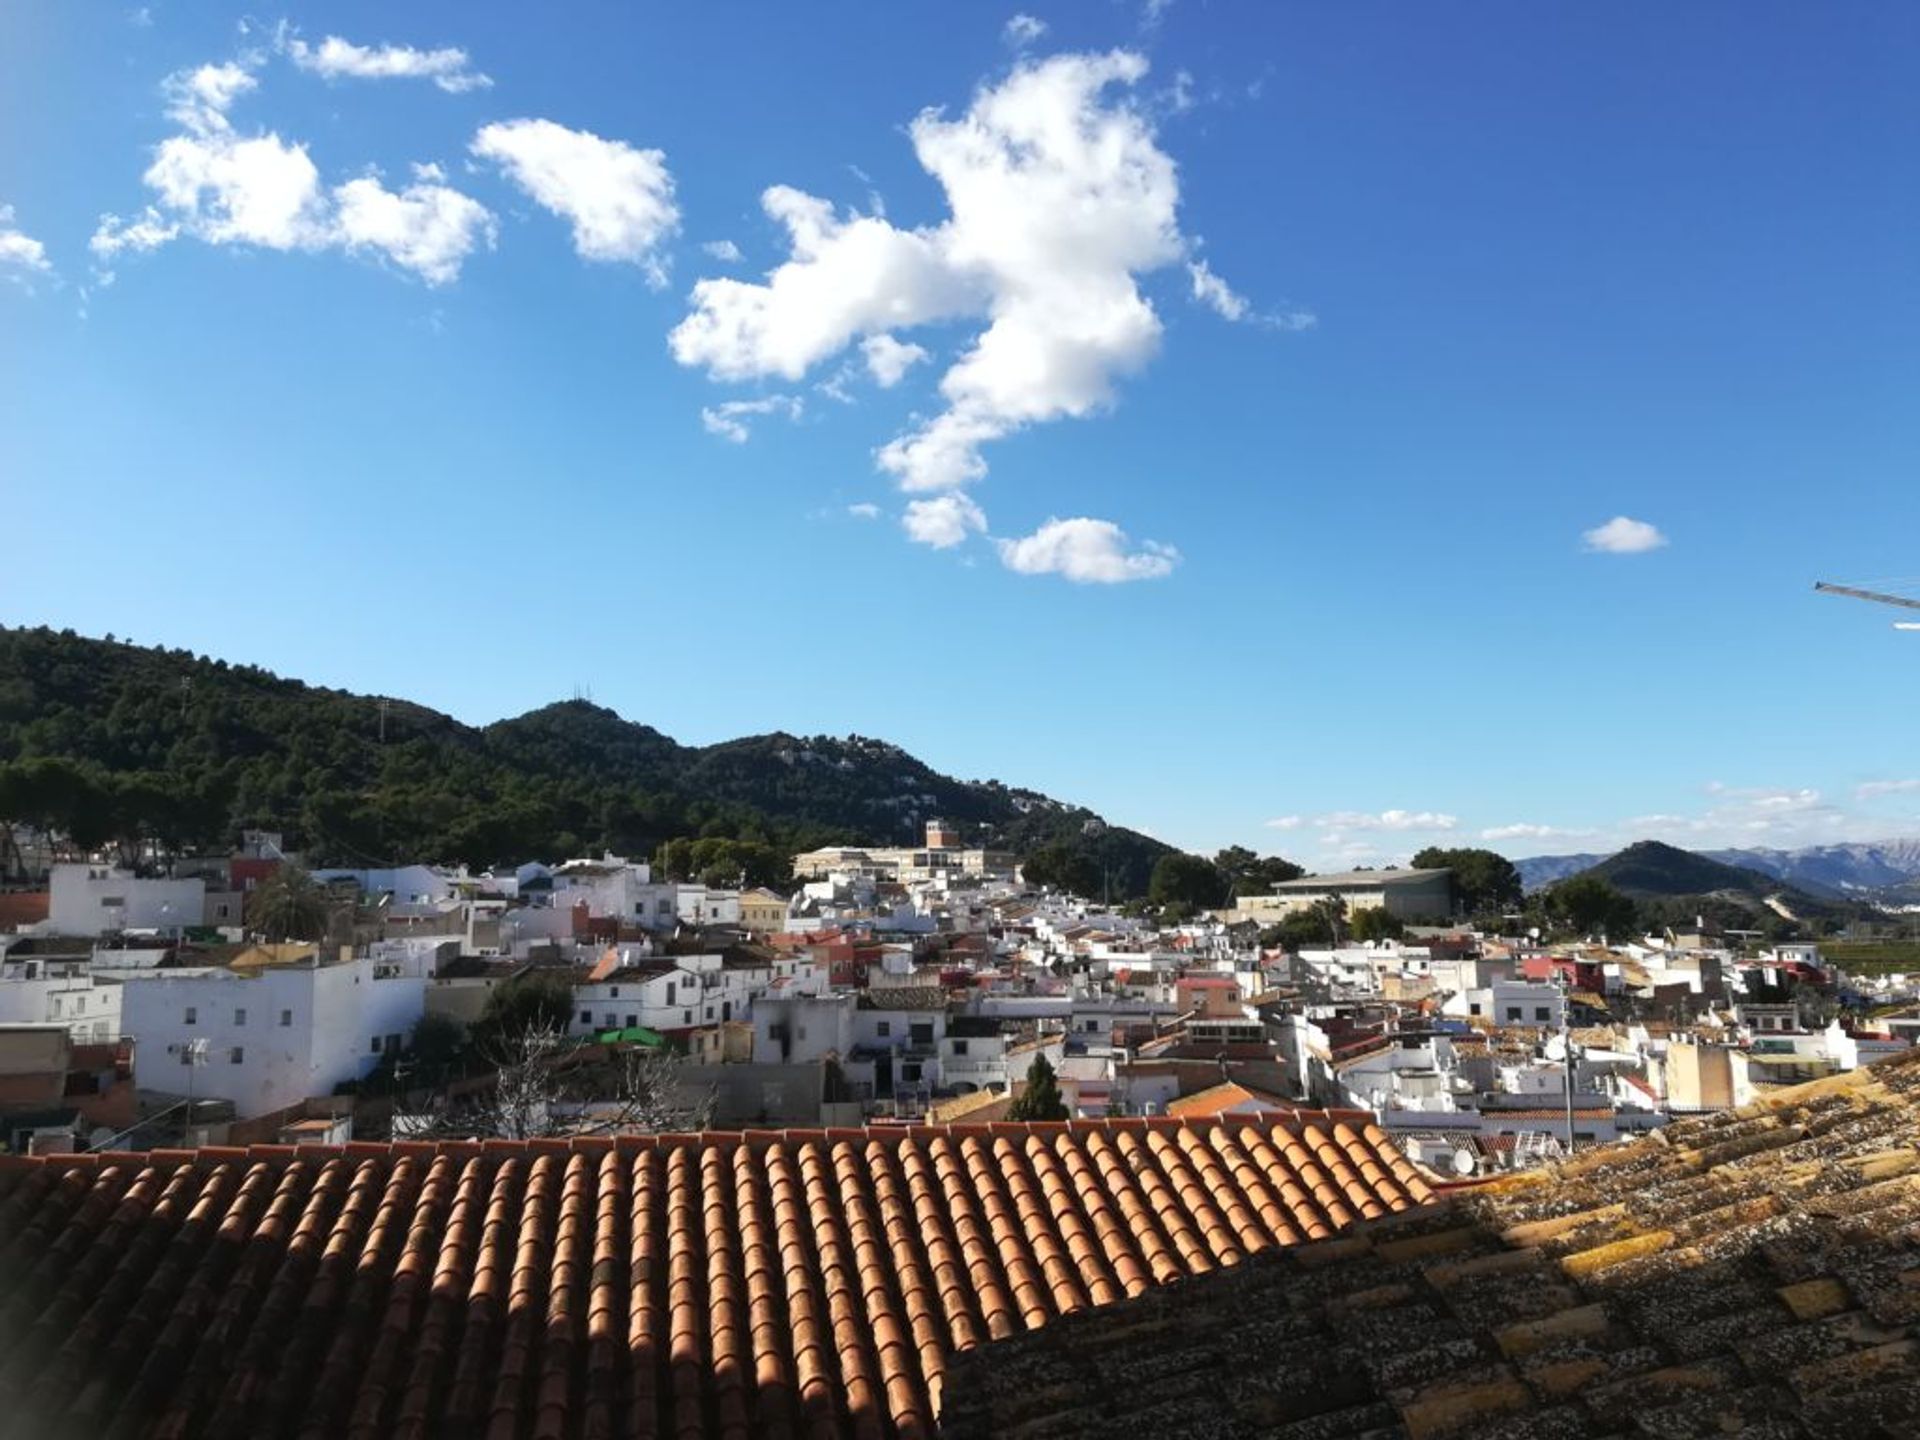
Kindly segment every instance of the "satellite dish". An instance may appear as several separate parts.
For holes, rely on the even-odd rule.
[[[1545,1058],[1557,1061],[1565,1059],[1567,1052],[1567,1044],[1565,1038],[1558,1033],[1547,1039],[1543,1048]]]
[[[1465,1148],[1457,1148],[1453,1150],[1450,1164],[1453,1171],[1458,1176],[1465,1177],[1473,1174],[1477,1163],[1473,1154]]]

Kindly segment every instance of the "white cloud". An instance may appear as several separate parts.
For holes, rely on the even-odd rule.
[[[781,395],[773,395],[756,399],[728,401],[713,407],[704,407],[701,412],[702,423],[707,432],[736,444],[743,444],[751,437],[746,418],[770,415],[783,415],[792,420],[798,420],[804,411],[800,398]]]
[[[104,265],[125,251],[149,252],[185,234],[211,245],[245,245],[280,251],[377,253],[435,286],[453,281],[473,248],[494,239],[494,217],[477,201],[440,183],[445,174],[435,165],[415,165],[416,182],[396,194],[371,175],[327,189],[305,145],[266,131],[246,137],[236,132],[227,113],[237,99],[255,89],[256,55],[180,71],[162,82],[169,114],[183,129],[160,143],[142,179],[156,199],[131,220],[105,214],[89,243],[93,255]]]
[[[1123,530],[1110,521],[1082,517],[1064,520],[1051,518],[1030,536],[996,542],[1004,566],[1021,574],[1058,574],[1076,583],[1117,583],[1162,578],[1170,573],[1181,557],[1173,547],[1147,540],[1135,551]]]
[[[1593,830],[1564,828],[1552,825],[1521,822],[1482,829],[1480,839],[1496,842],[1519,839],[1538,840],[1584,838],[1595,834]]]
[[[890,388],[897,384],[912,366],[929,358],[929,351],[916,344],[901,342],[890,335],[882,333],[868,337],[862,344],[862,352],[870,373],[881,388]]]
[[[475,155],[498,162],[511,180],[542,207],[571,222],[576,253],[589,260],[637,263],[656,288],[666,284],[666,271],[659,247],[677,232],[680,218],[674,198],[674,185],[661,150],[646,150],[542,119],[519,119],[485,125],[470,145]]]
[[[705,368],[715,379],[736,380],[775,375],[795,382],[813,366],[843,349],[858,335],[949,318],[979,304],[975,286],[947,266],[937,238],[928,233],[898,230],[880,217],[854,214],[840,220],[829,203],[785,186],[774,186],[761,197],[764,210],[789,231],[791,257],[759,284],[727,278],[701,278],[692,289],[693,310],[669,335],[672,352],[681,365]]]
[[[730,238],[702,243],[701,250],[714,259],[728,263],[739,263],[744,257],[738,246]]]
[[[1298,815],[1287,815],[1264,821],[1264,827],[1285,831],[1292,831],[1300,828],[1306,823],[1305,817]]]
[[[1668,545],[1667,537],[1652,524],[1624,516],[1617,516],[1602,525],[1583,533],[1584,548],[1592,552],[1616,554],[1630,554],[1647,552]]]
[[[15,227],[15,213],[12,205],[0,205],[0,274],[30,290],[33,275],[50,276],[53,271],[52,263],[47,259],[43,243]]]
[[[1016,48],[1023,48],[1037,41],[1047,33],[1049,26],[1042,20],[1027,13],[1017,13],[1007,21],[1003,29],[1003,41]]]
[[[210,134],[228,131],[231,127],[226,113],[239,98],[257,88],[258,81],[251,71],[258,57],[249,56],[239,60],[205,65],[173,73],[162,82],[162,93],[167,102],[166,114],[183,127],[198,134]]]
[[[1904,794],[1920,791],[1920,779],[1903,779],[1901,780],[1884,780],[1864,782],[1856,787],[1855,794],[1857,799],[1867,799],[1890,794]]]
[[[103,215],[99,225],[89,242],[89,249],[101,261],[111,260],[123,250],[150,251],[177,238],[180,226],[166,220],[156,208],[148,205],[135,220],[127,221],[111,213]]]
[[[1136,85],[1148,68],[1142,55],[1117,51],[1019,62],[1001,83],[981,89],[961,116],[927,109],[909,127],[916,157],[944,191],[949,217],[939,225],[903,230],[878,215],[840,214],[825,200],[779,185],[765,192],[762,206],[790,235],[790,257],[759,283],[708,277],[695,285],[690,312],[669,338],[676,359],[724,381],[779,375],[792,381],[856,341],[936,322],[968,317],[985,323],[939,384],[945,408],[879,449],[877,463],[909,493],[955,492],[986,474],[981,447],[1036,422],[1092,415],[1113,402],[1115,379],[1144,365],[1157,348],[1162,326],[1135,277],[1181,259],[1186,245],[1176,223],[1177,176],[1140,107],[1112,91]],[[1093,569],[1112,579],[1164,573],[1172,562],[1164,552],[1126,556],[1108,541]],[[1008,543],[1023,564],[1044,552],[1063,555],[1057,536]]]
[[[362,177],[335,188],[337,234],[342,245],[349,250],[373,248],[434,286],[457,279],[463,261],[479,243],[492,244],[495,236],[495,219],[484,206],[455,190],[433,183],[417,183],[396,194],[386,189],[377,178]]]
[[[327,79],[429,79],[444,92],[459,93],[492,86],[491,77],[471,69],[467,52],[455,46],[424,50],[402,45],[360,46],[337,36],[328,36],[316,47],[298,38],[283,38],[283,48],[296,67]]]
[[[1193,297],[1206,305],[1227,320],[1237,322],[1249,317],[1250,306],[1245,297],[1235,292],[1225,280],[1214,272],[1204,259],[1188,264]]]
[[[947,549],[961,544],[970,534],[984,532],[987,518],[975,503],[962,494],[950,493],[929,499],[917,499],[908,503],[901,524],[911,540],[938,549]]]
[[[847,513],[852,517],[865,520],[873,520],[879,518],[881,511],[879,505],[869,502],[857,502],[847,506]]]
[[[174,135],[161,143],[143,180],[158,195],[161,209],[175,217],[177,227],[211,244],[243,243],[279,250],[323,248],[330,233],[319,174],[304,145],[286,142],[272,132],[244,138],[222,130],[218,133]]]
[[[1441,812],[1389,809],[1378,813],[1346,811],[1333,812],[1315,817],[1314,824],[1329,830],[1346,832],[1355,831],[1386,831],[1393,832],[1416,831],[1450,831],[1458,826],[1457,816]]]

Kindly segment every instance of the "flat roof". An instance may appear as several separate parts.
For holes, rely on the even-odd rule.
[[[1297,892],[1315,892],[1337,886],[1376,886],[1387,887],[1404,884],[1430,882],[1437,878],[1450,875],[1450,870],[1445,868],[1424,869],[1362,870],[1310,876],[1275,884],[1272,893]]]

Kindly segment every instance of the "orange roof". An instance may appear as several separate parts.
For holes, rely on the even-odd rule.
[[[1239,1124],[1165,1118],[508,1142],[278,1147],[0,1159],[0,1383],[24,1429],[147,1434],[558,1437],[632,1435],[930,1435],[953,1355],[1074,1313],[1430,1201],[1434,1194],[1363,1112],[1312,1113]]]
[[[1284,1100],[1248,1088],[1236,1082],[1220,1083],[1167,1103],[1166,1112],[1169,1116],[1189,1119],[1219,1115],[1232,1109],[1291,1111],[1294,1107]]]

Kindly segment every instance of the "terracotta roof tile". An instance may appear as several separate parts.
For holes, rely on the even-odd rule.
[[[1920,1051],[1727,1113],[1685,1120],[1631,1145],[1598,1147],[1550,1168],[1456,1189],[1437,1205],[1373,1125],[1344,1115],[1305,1133],[1199,1130],[1173,1138],[1229,1227],[1271,1223],[1262,1186],[1295,1222],[1316,1195],[1364,1215],[1337,1237],[1325,1217],[1293,1247],[1268,1245],[1235,1264],[952,1357],[940,1420],[949,1440],[1006,1433],[1036,1436],[1407,1436],[1459,1440],[1599,1440],[1620,1435],[1865,1438],[1920,1435]],[[1232,1180],[1224,1190],[1200,1162],[1210,1152]]]
[[[1363,1215],[1386,1215],[1432,1198],[1415,1173],[1359,1115],[1304,1112],[1183,1122],[1176,1119],[669,1136],[570,1143],[310,1146],[0,1160],[0,1432],[232,1437],[493,1437],[498,1440],[791,1436],[934,1436],[957,1355],[993,1341],[1033,1333],[1172,1281],[1240,1266],[1250,1255],[1331,1234]],[[1806,1374],[1807,1385],[1839,1385],[1839,1371]]]

